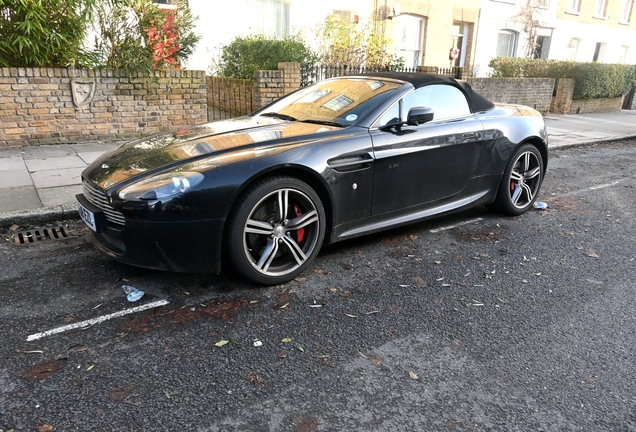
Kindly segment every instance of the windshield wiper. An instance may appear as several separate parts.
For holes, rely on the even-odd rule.
[[[297,121],[297,119],[291,116],[284,114],[273,112],[266,112],[268,113],[259,114],[262,116],[278,118],[283,120],[292,121]]]
[[[300,120],[303,122],[315,124],[316,124],[339,127],[345,127],[345,125],[335,122],[330,121],[326,121],[310,119],[305,119],[307,120]]]

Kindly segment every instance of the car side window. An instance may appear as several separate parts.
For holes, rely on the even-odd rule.
[[[379,127],[389,126],[393,124],[401,123],[400,115],[399,102],[397,102],[381,116],[378,122]]]
[[[414,107],[428,107],[434,109],[434,120],[439,120],[461,116],[470,114],[470,109],[464,93],[454,86],[443,84],[435,84],[419,88],[404,96],[403,101],[404,116],[408,115],[408,111]]]

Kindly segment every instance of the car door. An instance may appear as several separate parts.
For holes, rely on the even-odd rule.
[[[464,93],[456,87],[445,84],[435,84],[416,89],[405,96],[382,115],[370,130],[375,157],[373,203],[372,213],[375,215],[434,202],[457,195],[461,196],[467,187],[474,172],[484,138],[482,123],[472,115]],[[432,121],[415,126],[406,125],[391,127],[391,123],[402,123],[406,121],[409,109],[415,107],[428,107],[434,109],[434,117]]]

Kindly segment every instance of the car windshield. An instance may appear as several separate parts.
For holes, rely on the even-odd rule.
[[[342,78],[333,80],[322,81],[284,98],[265,109],[260,115],[276,117],[286,120],[292,120],[305,121],[330,125],[347,126],[355,124],[364,117],[402,84],[371,78]]]

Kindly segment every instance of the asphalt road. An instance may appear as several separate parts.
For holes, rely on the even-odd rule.
[[[178,275],[138,269],[111,261],[94,250],[77,221],[66,222],[67,239],[20,246],[9,240],[0,245],[0,430],[83,430],[320,431],[360,430],[555,431],[636,431],[636,226],[634,222],[636,141],[553,151],[540,199],[550,207],[515,218],[502,217],[483,208],[327,247],[304,277],[282,286],[258,289],[230,275]],[[138,303],[128,303],[120,286],[125,283],[146,291]],[[137,306],[160,304],[167,304],[98,322],[101,318]],[[80,327],[50,335],[44,332],[75,324]]]

